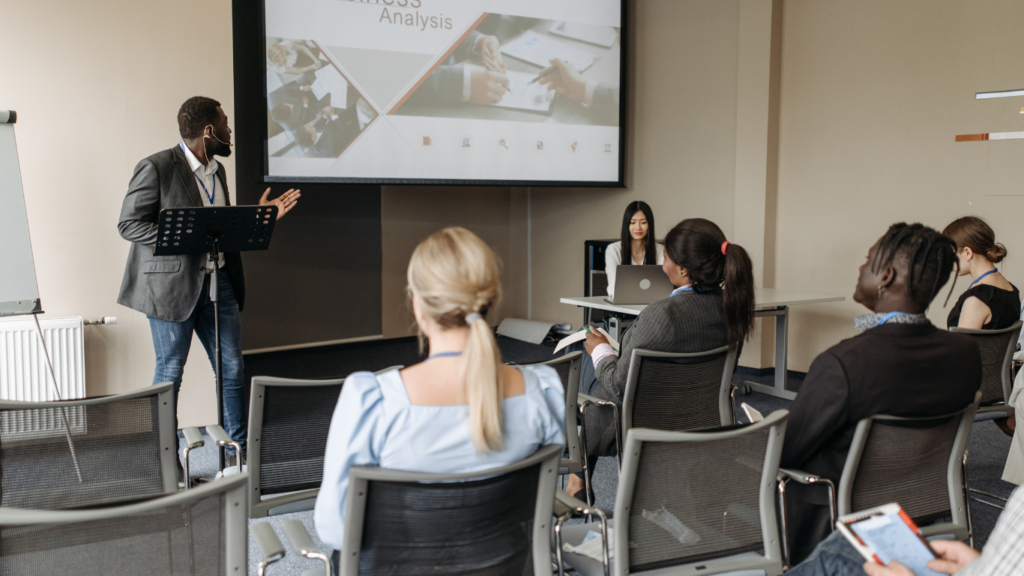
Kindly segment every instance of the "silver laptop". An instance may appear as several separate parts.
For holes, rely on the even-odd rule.
[[[675,287],[668,279],[660,265],[618,265],[616,271],[614,298],[604,298],[608,303],[631,305],[646,305],[669,296]]]

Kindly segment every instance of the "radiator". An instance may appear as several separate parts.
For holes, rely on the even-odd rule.
[[[25,319],[0,321],[0,399],[24,401],[51,401],[57,399],[46,363],[46,357],[37,334],[34,319]],[[82,317],[56,317],[40,319],[61,397],[66,400],[86,397],[84,357],[84,330]]]

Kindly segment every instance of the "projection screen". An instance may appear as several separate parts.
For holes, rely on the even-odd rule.
[[[264,0],[267,125],[265,177],[268,181],[312,181],[362,183],[422,183],[621,186],[623,181],[623,0]]]

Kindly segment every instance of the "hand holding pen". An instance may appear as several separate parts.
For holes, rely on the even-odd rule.
[[[553,90],[557,93],[577,102],[584,102],[586,94],[586,83],[577,72],[562,60],[557,58],[550,60],[551,66],[542,70],[536,78],[529,83],[538,82],[547,86],[548,90]]]

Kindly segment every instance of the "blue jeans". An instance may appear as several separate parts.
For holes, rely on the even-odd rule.
[[[174,382],[174,399],[176,407],[184,368],[189,352],[194,330],[207,352],[212,366],[215,361],[214,305],[209,298],[209,288],[212,275],[207,275],[197,303],[190,316],[184,322],[174,322],[148,316],[156,355],[156,366],[153,384]],[[223,381],[224,429],[242,447],[243,455],[246,449],[247,427],[247,413],[242,352],[240,314],[233,288],[223,271],[220,275],[220,321]],[[175,411],[175,428],[177,429],[177,415]]]
[[[787,576],[864,576],[865,572],[862,567],[865,560],[843,536],[840,532],[836,531],[818,545],[805,561],[787,572]]]

